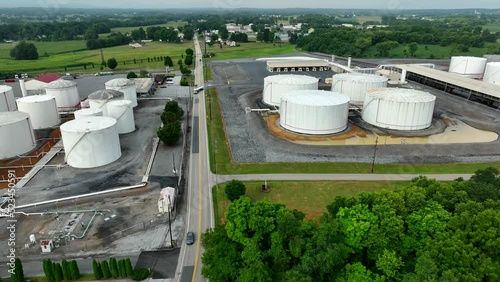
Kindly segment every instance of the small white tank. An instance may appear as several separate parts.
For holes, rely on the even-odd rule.
[[[97,116],[103,116],[103,112],[101,109],[93,108],[87,108],[85,109],[81,109],[74,112],[74,115],[75,119],[86,118],[86,117]]]
[[[95,108],[100,109],[103,111],[103,115],[107,117],[107,103],[113,100],[123,100],[124,96],[124,93],[120,91],[116,90],[109,89],[105,89],[103,90],[99,90],[94,92],[89,95],[87,100],[89,103],[90,108]]]
[[[491,62],[486,65],[485,73],[484,71],[483,81],[494,84],[500,85],[500,62]]]
[[[56,100],[57,107],[59,108],[59,111],[66,111],[78,106],[79,106],[80,100],[77,85],[75,82],[61,79],[59,79],[48,84],[45,91],[47,95],[54,96]]]
[[[6,159],[15,157],[27,153],[36,148],[36,141],[29,115],[24,112],[12,111],[14,112],[0,112],[0,159]]]
[[[128,100],[117,100],[115,101],[111,101],[107,104],[107,108],[108,116],[116,119],[117,121],[118,130],[119,134],[123,134],[133,132],[135,129],[135,124],[133,111],[132,106],[132,102]]]
[[[29,113],[33,129],[42,129],[57,126],[60,122],[56,101],[54,96],[44,95],[35,95],[19,98],[16,101],[17,105],[20,112],[24,112]]]
[[[14,111],[18,109],[16,104],[12,87],[4,85],[0,85],[0,112]]]
[[[117,121],[109,117],[89,117],[85,118],[77,119],[65,123],[60,127],[65,153],[65,160],[71,167],[78,168],[94,168],[109,164],[119,159],[121,155],[121,151],[117,125]]]
[[[370,74],[350,73],[343,74],[338,74],[333,76],[332,82],[332,86],[331,91],[341,93],[349,96],[350,100],[349,104],[358,105],[362,105],[364,101],[367,91],[371,89],[379,88],[383,88],[387,87],[387,83],[388,79],[386,77],[377,75]]]
[[[483,76],[487,61],[486,58],[466,56],[453,56],[450,61],[449,72],[454,73],[468,77],[475,78],[479,78]]]
[[[120,91],[124,93],[124,99],[126,100],[130,100],[132,103],[132,107],[136,107],[138,105],[137,100],[137,95],[135,82],[131,80],[123,78],[117,78],[119,79],[114,79],[109,81],[105,83],[105,88],[107,89],[116,90]]]

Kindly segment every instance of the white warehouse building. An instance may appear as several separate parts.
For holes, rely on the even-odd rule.
[[[349,97],[343,94],[320,90],[302,90],[289,93],[281,97],[280,112],[280,125],[284,128],[291,131],[299,133],[316,135],[325,134],[332,134],[340,132],[346,129],[348,123]]]
[[[431,125],[436,97],[426,92],[410,89],[385,88],[383,89],[375,89],[368,91],[365,99],[362,113],[362,117],[365,122],[383,128],[398,130],[418,130],[427,128]]]
[[[350,104],[357,105],[362,105],[364,101],[367,91],[373,89],[379,88],[383,88],[387,87],[388,78],[382,76],[370,74],[350,73],[344,73],[332,76],[332,87],[330,91],[344,94],[348,96],[350,100]]]
[[[279,106],[281,102],[282,95],[286,94],[292,91],[303,90],[317,90],[318,88],[319,79],[318,78],[302,75],[275,75],[273,76],[269,76],[264,78],[263,100],[266,104],[273,106]]]

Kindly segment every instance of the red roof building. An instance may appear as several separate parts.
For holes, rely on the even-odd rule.
[[[61,76],[57,74],[51,73],[45,73],[47,74],[40,75],[35,77],[34,79],[47,83],[49,83],[61,78]]]

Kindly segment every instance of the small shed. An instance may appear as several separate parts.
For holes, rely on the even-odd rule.
[[[171,187],[166,187],[161,190],[160,195],[158,202],[158,208],[160,213],[172,212],[175,208],[176,190],[175,188]]]
[[[54,247],[53,240],[42,240],[40,244],[41,246],[42,253],[50,253]]]

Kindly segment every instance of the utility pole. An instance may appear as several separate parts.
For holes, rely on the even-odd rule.
[[[373,159],[371,167],[371,173],[375,172],[374,171],[374,167],[376,158],[377,147],[378,141],[378,137],[377,135],[375,142],[374,150]]]
[[[173,248],[173,241],[171,227],[171,215],[172,207],[170,197],[170,195],[168,195],[168,219],[169,227],[170,241],[171,245],[170,243],[171,248]]]
[[[103,50],[101,47],[100,52],[101,58],[101,62],[105,62],[104,57]]]
[[[179,190],[178,183],[177,171],[175,165],[175,154],[172,154],[173,162],[173,171],[175,178],[175,187],[178,191]]]

